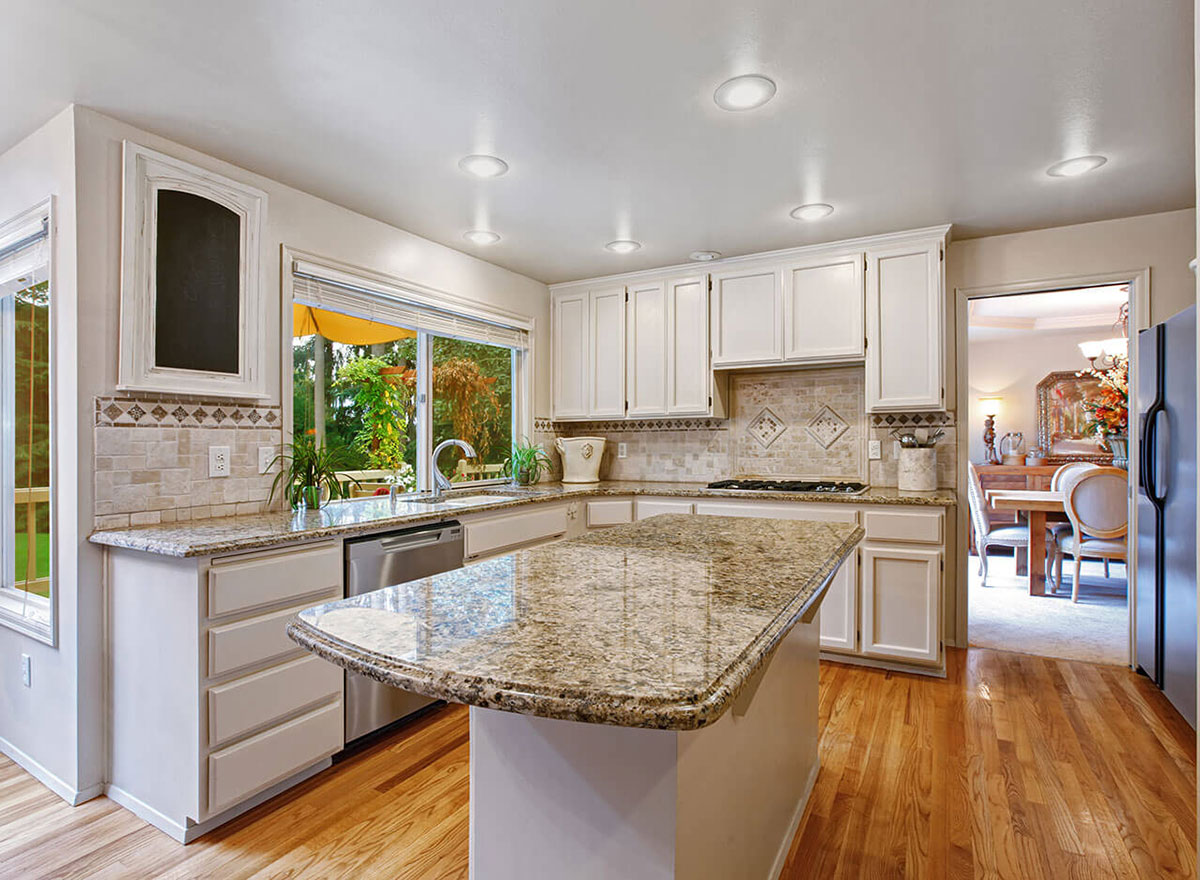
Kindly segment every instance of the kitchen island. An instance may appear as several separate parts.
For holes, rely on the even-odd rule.
[[[394,686],[471,706],[471,873],[476,878],[764,878],[778,875],[817,772],[817,610],[831,579],[864,534],[858,525],[814,521],[665,515],[305,610],[289,625],[289,636],[321,657]]]

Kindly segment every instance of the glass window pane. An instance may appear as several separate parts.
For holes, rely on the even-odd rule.
[[[510,348],[437,336],[432,338],[433,444],[452,438],[466,440],[479,453],[476,459],[467,459],[458,449],[446,449],[439,460],[440,471],[452,482],[459,483],[502,478],[503,463],[509,456],[513,440],[513,368],[515,352]]]
[[[307,436],[339,452],[351,494],[359,497],[386,490],[392,478],[406,491],[416,490],[416,437],[414,392],[416,384],[416,331],[298,305],[305,313],[303,320],[297,318],[293,349],[294,435]],[[358,486],[349,483],[350,477],[358,481]]]

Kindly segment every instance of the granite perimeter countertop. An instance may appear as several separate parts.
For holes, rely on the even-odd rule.
[[[287,632],[294,641],[327,660],[390,685],[439,699],[544,717],[632,727],[687,730],[704,727],[720,717],[790,629],[801,619],[811,619],[833,574],[862,538],[863,528],[850,524],[715,516],[663,515],[561,542],[473,564],[465,568],[311,608],[294,617]]]
[[[839,495],[750,490],[712,490],[702,483],[631,481],[604,481],[593,484],[544,483],[527,489],[499,486],[450,492],[443,503],[434,504],[375,497],[334,502],[318,510],[298,512],[282,511],[96,531],[88,538],[92,543],[177,557],[196,557],[240,552],[333,537],[347,537],[472,514],[543,502],[609,496],[630,496],[732,498],[767,501],[934,506],[953,506],[956,502],[954,491],[946,489],[930,492],[902,492],[894,488],[872,488],[859,495]],[[463,498],[479,500],[479,495],[489,498],[481,503],[464,503]]]

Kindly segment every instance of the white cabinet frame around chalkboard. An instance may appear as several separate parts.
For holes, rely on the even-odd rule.
[[[267,202],[267,193],[253,187],[130,142],[125,141],[123,155],[123,193],[120,346],[118,388],[122,390],[244,398],[267,398],[263,336],[267,305],[260,277],[260,257]],[[193,194],[228,209],[238,217],[240,227],[238,281],[239,288],[237,324],[228,330],[238,334],[238,369],[230,372],[162,366],[156,363],[156,243],[158,195],[161,190]]]

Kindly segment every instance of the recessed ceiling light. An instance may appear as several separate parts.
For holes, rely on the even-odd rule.
[[[1057,177],[1071,177],[1078,176],[1099,168],[1107,162],[1107,158],[1100,155],[1088,155],[1064,160],[1054,164],[1047,169],[1047,175]]]
[[[463,172],[478,178],[493,178],[503,175],[509,168],[508,164],[498,157],[482,154],[473,154],[465,157],[458,162],[459,167]]]
[[[464,233],[464,239],[476,245],[484,246],[493,244],[499,241],[501,237],[496,233],[491,231],[475,229]]]
[[[800,206],[794,209],[790,212],[790,216],[795,219],[807,221],[813,221],[821,219],[830,215],[834,210],[831,205],[822,203],[813,203]]]
[[[631,240],[615,240],[606,244],[605,248],[617,254],[629,254],[641,249],[641,243]]]
[[[757,108],[768,102],[776,94],[776,84],[770,79],[761,75],[749,74],[732,78],[722,83],[715,91],[713,97],[716,104],[723,109],[731,111],[739,111]]]
[[[703,262],[717,260],[722,256],[720,252],[712,251],[696,251],[689,254],[689,259]]]

